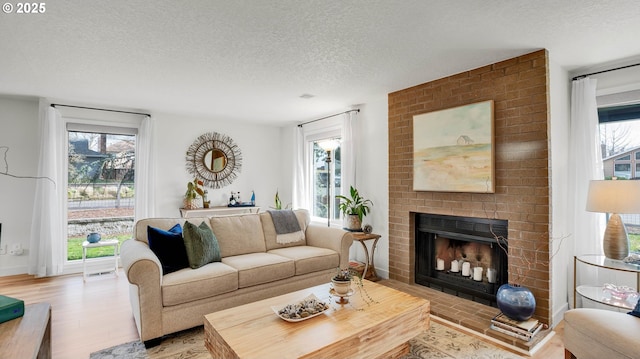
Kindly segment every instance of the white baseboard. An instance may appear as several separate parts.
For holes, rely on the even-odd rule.
[[[0,269],[0,276],[11,276],[16,275],[27,274],[28,272],[28,268],[25,264],[24,266],[8,267],[4,267]]]
[[[560,308],[553,313],[552,322],[552,327],[554,327],[558,324],[563,320],[564,314],[568,309],[569,311],[569,305],[568,303],[564,303]]]

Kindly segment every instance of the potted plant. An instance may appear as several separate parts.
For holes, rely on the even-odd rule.
[[[350,197],[339,195],[335,197],[341,200],[339,208],[343,215],[343,221],[344,229],[352,231],[362,231],[362,220],[370,211],[370,206],[374,205],[371,200],[361,197],[357,189],[352,186],[350,188]]]
[[[195,209],[200,207],[197,200],[198,196],[204,195],[204,190],[200,187],[204,184],[201,180],[195,179],[192,181],[188,182],[187,186],[187,190],[184,197],[184,209]]]
[[[350,269],[339,269],[332,279],[333,288],[337,295],[342,296],[347,296],[351,290],[351,281],[353,277],[353,274]]]
[[[353,293],[351,286],[352,281],[355,282],[362,298],[366,304],[377,303],[368,293],[364,287],[364,282],[359,272],[351,268],[344,269],[338,268],[337,273],[331,278],[332,285],[334,293],[340,298],[337,302],[341,304],[344,304],[348,302],[348,297],[352,295]]]

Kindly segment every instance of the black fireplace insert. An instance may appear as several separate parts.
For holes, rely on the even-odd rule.
[[[498,288],[508,281],[508,249],[507,245],[508,221],[504,220],[415,213],[415,279],[416,283],[471,300],[496,307],[496,293]],[[499,244],[496,237],[500,238]]]

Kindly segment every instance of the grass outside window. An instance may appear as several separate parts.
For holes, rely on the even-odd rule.
[[[629,244],[630,252],[632,253],[636,253],[640,254],[640,234],[630,234],[628,235],[629,239]]]
[[[82,260],[82,244],[86,239],[86,237],[70,237],[67,242],[68,246],[67,250],[68,254],[67,256],[68,260]],[[113,246],[106,246],[104,247],[91,248],[87,249],[87,259],[92,258],[96,258],[109,256],[113,256]],[[106,237],[104,237],[100,240],[118,239],[120,245],[126,240],[131,238],[131,234],[123,234]]]

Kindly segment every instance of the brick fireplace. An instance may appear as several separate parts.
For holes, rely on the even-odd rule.
[[[415,283],[415,233],[416,215],[423,213],[504,220],[508,222],[508,259],[509,281],[516,281],[516,273],[526,273],[525,279],[519,283],[532,289],[537,302],[535,317],[546,323],[551,323],[550,267],[545,260],[533,260],[549,257],[550,208],[549,143],[548,55],[545,49],[388,94],[389,158],[389,277],[405,283]],[[412,190],[413,168],[413,115],[494,99],[495,109],[495,193],[416,192]]]

